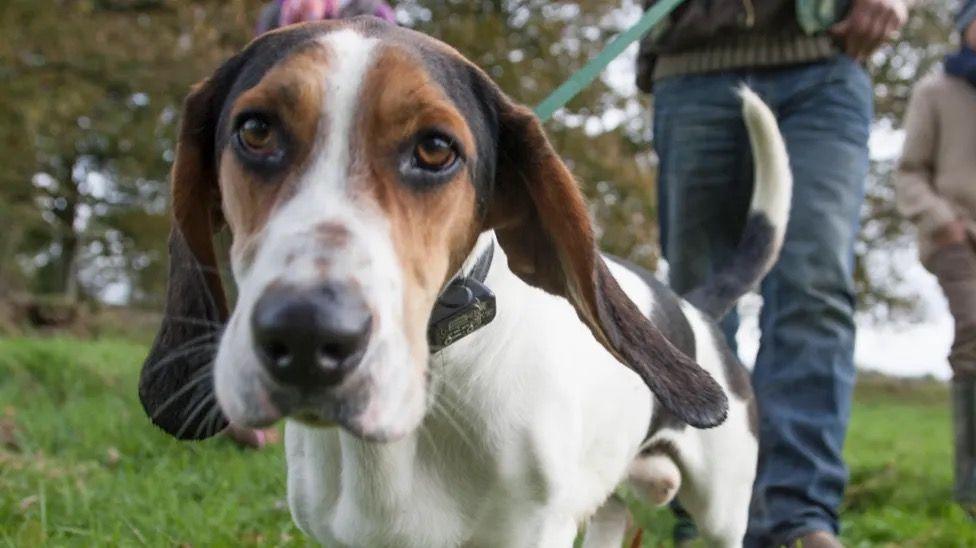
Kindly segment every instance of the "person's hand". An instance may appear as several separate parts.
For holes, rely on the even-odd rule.
[[[963,41],[967,44],[969,48],[976,50],[976,19],[973,22],[969,24],[963,34]]]
[[[280,17],[279,26],[285,26],[298,23],[310,21],[316,21],[328,18],[335,18],[338,14],[338,0],[286,0],[282,3]]]
[[[933,233],[933,242],[937,248],[943,248],[948,246],[965,242],[967,238],[967,233],[965,225],[962,221],[957,220],[942,226]]]
[[[894,37],[907,21],[908,12],[904,0],[855,0],[846,18],[831,27],[830,33],[842,41],[847,54],[858,60],[864,60],[886,41]]]

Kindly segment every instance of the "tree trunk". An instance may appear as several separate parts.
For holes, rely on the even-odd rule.
[[[80,238],[76,230],[78,211],[81,199],[81,193],[77,183],[74,179],[74,174],[76,161],[67,162],[68,168],[63,184],[64,192],[60,197],[66,201],[63,209],[55,210],[54,214],[59,223],[61,252],[58,274],[58,285],[57,290],[70,302],[77,302],[79,291],[77,276],[77,262],[80,245]]]
[[[76,302],[79,296],[79,292],[77,274],[77,259],[79,244],[79,239],[72,226],[71,232],[67,233],[62,239],[61,275],[60,286],[64,296],[69,302]]]

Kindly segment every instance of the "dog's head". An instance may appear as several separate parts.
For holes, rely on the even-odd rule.
[[[601,344],[642,377],[664,406],[695,427],[721,423],[728,405],[723,392],[709,375],[671,345],[622,292],[600,258],[583,197],[531,111],[509,100],[484,73],[449,47],[426,36],[369,19],[295,26],[261,37],[196,88],[186,101],[173,176],[174,223],[170,241],[171,265],[166,318],[142,373],[140,396],[154,422],[179,438],[201,438],[217,432],[229,419],[243,425],[263,426],[287,416],[313,424],[338,423],[360,437],[376,440],[396,439],[418,426],[426,412],[428,365],[427,324],[438,294],[470,254],[480,233],[493,228],[514,272],[530,284],[568,299]],[[239,297],[229,316],[211,238],[225,222],[233,235],[230,259]]]

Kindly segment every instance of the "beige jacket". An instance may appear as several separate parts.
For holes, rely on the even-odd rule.
[[[906,120],[906,140],[895,179],[896,196],[898,209],[918,226],[920,255],[923,263],[927,263],[935,249],[932,239],[934,232],[951,221],[961,219],[966,223],[971,240],[976,241],[976,88],[961,79],[949,76],[940,71],[925,78],[914,89],[908,108]]]

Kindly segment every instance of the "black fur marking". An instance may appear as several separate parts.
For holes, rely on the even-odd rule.
[[[169,281],[164,320],[142,369],[139,386],[140,399],[146,413],[154,424],[174,436],[183,439],[205,439],[226,428],[227,420],[218,410],[213,391],[212,367],[224,318],[213,295],[209,293],[205,270],[201,267],[178,230],[174,228],[169,241],[170,258]]]
[[[658,280],[647,270],[626,260],[615,257],[609,257],[614,261],[639,276],[652,292],[655,304],[651,318],[653,324],[678,348],[690,357],[695,358],[695,334],[681,308],[679,299],[671,289]],[[738,398],[746,402],[750,429],[754,436],[758,437],[758,412],[748,371],[730,349],[718,327],[714,322],[708,321],[709,336],[719,352],[725,377],[731,392]],[[648,440],[663,429],[680,431],[688,426],[664,407],[656,406],[648,432]],[[656,446],[653,444],[641,453],[647,454],[648,449]]]
[[[668,457],[677,465],[681,462],[680,452],[675,444],[671,440],[665,439],[656,440],[640,450],[640,456],[645,457],[656,455],[664,455]]]
[[[679,299],[671,289],[655,278],[651,272],[629,261],[615,257],[609,258],[639,276],[652,293],[654,304],[650,318],[652,322],[674,346],[693,359],[696,355],[696,347],[695,334],[681,308]],[[688,426],[665,407],[657,405],[654,410],[647,436],[648,439],[658,432],[664,429],[680,431]]]
[[[775,250],[774,240],[775,230],[769,219],[764,213],[750,213],[742,237],[730,262],[704,285],[691,291],[685,296],[686,300],[716,320],[723,318],[740,298],[758,284],[770,268]]]
[[[661,405],[683,421],[697,428],[708,428],[718,426],[726,419],[728,411],[728,400],[725,393],[709,374],[690,358],[679,351],[648,321],[644,321],[636,307],[622,291],[602,260],[598,258],[596,268],[597,286],[601,288],[597,309],[600,321],[612,347],[618,351],[628,365],[637,372],[654,393]]]
[[[681,307],[680,301],[676,294],[667,286],[656,278],[651,272],[629,261],[613,256],[608,256],[609,259],[637,275],[651,291],[654,302],[650,318],[652,322],[674,346],[694,360],[696,355],[695,335]]]
[[[653,415],[645,439],[649,439],[659,432],[665,429],[680,432],[684,430],[688,425],[672,413],[667,409],[661,406],[656,406],[653,412]]]
[[[715,346],[719,352],[724,374],[730,390],[735,396],[745,402],[747,409],[750,431],[758,440],[758,408],[752,387],[750,374],[728,345],[725,337],[715,322],[707,322],[709,332]]]

